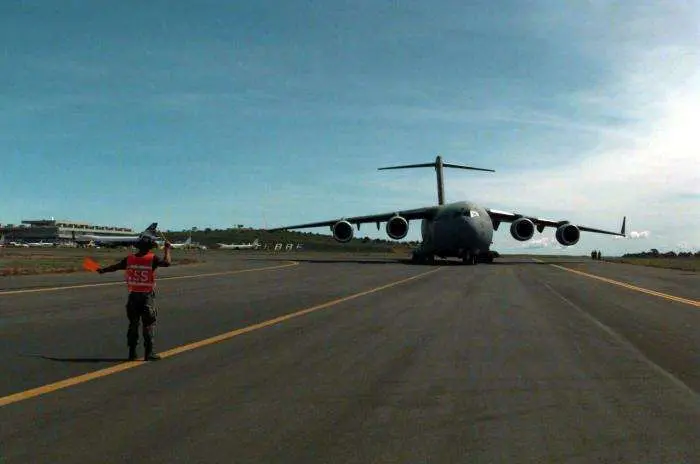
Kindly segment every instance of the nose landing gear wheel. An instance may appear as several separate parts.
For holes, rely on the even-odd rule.
[[[462,259],[463,264],[470,265],[476,265],[478,262],[478,255],[469,251],[465,251],[463,254]]]

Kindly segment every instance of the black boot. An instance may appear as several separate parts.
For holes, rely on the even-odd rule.
[[[136,347],[130,346],[129,349],[128,361],[132,361],[136,360],[137,356],[136,351]]]
[[[161,356],[154,352],[152,346],[147,346],[145,350],[145,354],[144,359],[146,361],[153,361],[160,360]]]

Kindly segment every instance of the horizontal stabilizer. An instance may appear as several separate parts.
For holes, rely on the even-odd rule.
[[[434,163],[427,163],[407,165],[393,166],[378,168],[378,170],[405,169],[410,168],[415,168],[438,167],[438,163],[432,162]],[[441,163],[441,167],[445,167],[463,169],[490,172],[495,172],[495,170],[483,168],[479,168],[470,166],[454,164],[450,163]]]
[[[434,163],[424,163],[422,164],[402,165],[398,166],[394,166],[378,168],[378,170],[403,169],[408,168],[419,168],[430,167],[434,167],[437,165]]]
[[[490,172],[495,172],[495,170],[491,169],[473,167],[464,165],[460,165],[448,163],[443,163],[443,166],[446,167],[464,169],[481,171]]]
[[[425,163],[406,165],[393,166],[378,168],[378,170],[403,169],[412,168],[420,168],[433,167],[436,171],[437,180],[438,202],[439,205],[444,205],[444,199],[443,170],[444,167],[488,172],[495,172],[495,170],[489,169],[449,163],[443,163],[441,156],[438,155],[433,163]]]

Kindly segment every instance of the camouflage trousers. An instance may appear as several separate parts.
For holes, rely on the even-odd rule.
[[[134,348],[138,345],[139,337],[139,325],[142,324],[143,328],[143,332],[144,344],[146,351],[152,351],[154,338],[157,313],[155,302],[155,292],[146,293],[136,292],[130,292],[128,298],[126,308],[129,324],[127,334],[127,343],[130,348]]]

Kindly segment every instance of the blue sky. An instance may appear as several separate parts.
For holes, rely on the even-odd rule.
[[[461,1],[407,2],[345,1],[289,2],[66,1],[58,3],[38,1],[0,3],[0,127],[0,224],[28,218],[53,217],[141,228],[155,219],[163,229],[233,225],[274,226],[429,205],[435,203],[434,171],[376,171],[377,166],[430,161],[439,153],[448,161],[496,169],[497,173],[446,172],[447,201],[471,199],[490,207],[616,229],[624,214],[639,238],[623,240],[587,235],[570,252],[585,253],[595,247],[613,253],[638,250],[700,248],[700,166],[696,125],[700,88],[697,27],[700,7],[692,2],[514,2]],[[503,229],[496,234],[495,250],[522,249]],[[532,251],[553,251],[550,232],[525,245]],[[408,237],[418,239],[417,226]]]

